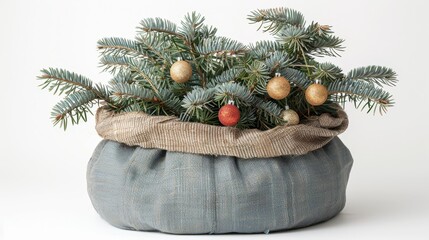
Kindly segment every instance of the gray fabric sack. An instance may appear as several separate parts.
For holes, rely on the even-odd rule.
[[[181,234],[227,233],[231,232],[246,233],[258,233],[304,227],[330,219],[344,208],[346,187],[353,160],[349,151],[338,137],[333,137],[326,145],[303,155],[294,155],[275,157],[245,159],[232,156],[222,156],[188,153],[136,146],[132,147],[112,140],[103,140],[97,147],[88,165],[87,178],[89,195],[96,210],[107,222],[119,228],[136,230],[153,231]]]

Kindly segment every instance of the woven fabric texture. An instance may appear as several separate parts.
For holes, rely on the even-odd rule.
[[[303,155],[253,159],[246,159],[229,156],[218,156],[176,152],[159,149],[149,149],[135,146],[131,147],[115,141],[103,140],[97,147],[88,165],[87,178],[89,195],[96,210],[104,219],[114,226],[125,229],[165,232],[179,234],[226,233],[232,232],[249,233],[276,231],[307,226],[330,219],[341,211],[345,204],[345,191],[353,160],[349,151],[338,138],[335,137],[323,147]],[[138,123],[144,116],[131,114],[130,125],[138,129]],[[165,117],[165,122],[177,123],[171,118]],[[113,118],[107,122],[118,124],[117,119]]]
[[[116,114],[103,108],[99,108],[96,115],[96,129],[101,138],[117,141],[132,146],[139,146],[145,148],[155,148],[173,151],[201,154],[233,156],[243,158],[255,158],[274,157],[288,155],[299,155],[307,153],[323,146],[336,136],[346,130],[348,123],[348,119],[346,113],[340,109],[336,118],[326,114],[306,120],[301,124],[293,126],[278,126],[272,129],[264,131],[256,129],[246,129],[242,130],[231,127],[225,127],[189,122],[183,122],[173,116],[151,116],[141,112],[133,112]]]

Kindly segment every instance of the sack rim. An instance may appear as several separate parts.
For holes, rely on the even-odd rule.
[[[348,117],[341,107],[338,108],[338,118],[326,113],[317,116],[313,116],[302,123],[292,126],[277,126],[269,130],[251,129],[241,129],[230,127],[210,125],[196,122],[182,122],[175,116],[154,116],[141,112],[129,112],[115,113],[104,107],[100,107],[96,113],[96,131],[102,138],[116,141],[131,146],[139,146],[145,148],[156,148],[187,153],[232,156],[240,158],[254,158],[275,157],[289,155],[301,155],[322,147],[333,138],[346,130],[348,126]]]

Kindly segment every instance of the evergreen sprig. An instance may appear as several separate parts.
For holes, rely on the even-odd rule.
[[[80,90],[86,90],[93,91],[93,84],[91,80],[83,76],[69,71],[64,69],[48,68],[50,69],[41,69],[42,74],[37,78],[40,80],[45,81],[39,85],[43,89],[47,89],[55,94],[61,95],[64,94],[68,95]]]
[[[360,80],[379,85],[381,88],[383,85],[394,86],[395,86],[398,80],[397,79],[397,74],[391,69],[386,67],[378,66],[368,66],[366,67],[362,67],[351,70],[347,75],[348,80],[349,79],[356,80]]]
[[[367,109],[368,113],[372,111],[376,112],[378,110],[379,113],[382,114],[386,112],[388,107],[392,106],[394,102],[391,94],[383,90],[384,89],[374,87],[371,83],[364,83],[356,81],[350,81],[338,80],[333,82],[328,85],[328,89],[331,95],[336,102],[342,103],[346,101],[353,101],[356,108]]]
[[[248,18],[252,23],[261,23],[260,28],[264,26],[264,30],[272,33],[276,33],[282,29],[286,26],[303,26],[305,23],[304,16],[299,12],[295,10],[288,8],[270,8],[272,9],[267,9],[252,11]]]
[[[217,28],[205,24],[205,19],[201,14],[194,12],[187,14],[179,24],[160,18],[147,18],[140,21],[135,39],[131,40],[118,37],[104,38],[98,41],[97,46],[100,53],[100,61],[102,69],[110,72],[114,75],[107,85],[93,82],[84,76],[62,69],[50,68],[42,70],[39,78],[41,87],[55,94],[66,96],[52,110],[53,124],[60,124],[64,129],[70,124],[76,124],[87,119],[87,114],[91,114],[91,107],[101,101],[106,103],[105,108],[115,112],[143,111],[151,115],[168,115],[177,116],[180,120],[198,122],[206,124],[219,125],[218,114],[220,107],[232,102],[239,108],[241,116],[236,128],[257,128],[263,130],[284,124],[280,114],[287,106],[296,111],[302,119],[324,113],[337,114],[337,103],[352,102],[358,109],[383,113],[394,104],[393,96],[382,87],[397,85],[397,74],[390,68],[378,66],[370,66],[357,68],[345,73],[340,67],[328,62],[318,62],[318,57],[337,57],[344,49],[342,45],[344,40],[334,34],[331,26],[313,22],[307,24],[302,13],[288,8],[272,8],[252,11],[248,17],[250,22],[260,24],[259,28],[273,35],[274,39],[259,41],[253,44],[245,45],[233,39],[217,35]],[[268,82],[278,73],[285,77],[291,83],[291,91],[287,98],[282,100],[273,100],[266,90]],[[329,99],[320,106],[312,106],[305,101],[305,89],[319,79],[329,90]],[[193,73],[190,79],[185,83],[177,83],[170,77],[170,68],[180,58],[191,64]]]
[[[97,96],[91,91],[84,90],[84,91],[75,92],[67,96],[53,107],[51,118],[56,126],[59,122],[61,127],[62,127],[66,130],[69,120],[72,125],[79,124],[80,120],[87,121],[87,114],[92,113],[90,109],[95,102]]]

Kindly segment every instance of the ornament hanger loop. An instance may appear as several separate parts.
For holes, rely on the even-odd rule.
[[[275,75],[275,77],[280,77],[282,75],[278,72],[276,72]]]

